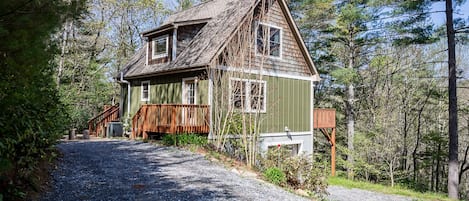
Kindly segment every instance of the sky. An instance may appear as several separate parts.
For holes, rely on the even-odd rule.
[[[456,8],[456,9],[453,16],[455,18],[459,18],[468,19],[469,15],[469,1],[467,1],[461,6]],[[446,23],[446,17],[444,12],[438,12],[436,13],[432,13],[431,16],[435,25],[441,25],[445,23]],[[433,4],[432,12],[439,11],[445,11],[445,1],[440,1]]]

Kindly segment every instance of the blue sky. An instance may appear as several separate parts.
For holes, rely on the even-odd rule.
[[[468,19],[469,15],[469,1],[465,1],[467,2],[463,5],[459,7],[457,7],[454,13],[454,18],[459,18]],[[435,13],[432,13],[431,16],[433,20],[433,21],[436,25],[440,25],[446,23],[446,17],[444,12],[439,12]],[[439,11],[445,11],[445,3],[444,1],[440,1],[433,4],[432,12]]]

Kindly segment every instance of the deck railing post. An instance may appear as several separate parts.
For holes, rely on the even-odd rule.
[[[176,115],[177,113],[176,109],[177,109],[174,105],[172,108],[171,118],[171,122],[170,131],[171,133],[175,133],[176,131],[176,117],[177,119]]]

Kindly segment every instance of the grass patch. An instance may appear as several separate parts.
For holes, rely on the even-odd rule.
[[[200,135],[191,133],[189,134],[170,134],[164,135],[162,139],[162,143],[165,145],[172,146],[183,146],[192,145],[199,146],[203,146],[207,144],[207,138],[208,137]]]
[[[264,171],[264,176],[267,180],[276,185],[283,185],[286,181],[286,176],[284,172],[278,168],[276,167],[270,167]]]
[[[453,199],[448,198],[445,194],[439,193],[429,192],[423,193],[419,192],[397,185],[393,187],[380,184],[376,184],[360,181],[354,181],[343,178],[337,177],[329,177],[327,182],[331,185],[341,186],[348,188],[354,188],[373,191],[388,194],[400,195],[410,197],[417,200],[434,201],[453,201]]]

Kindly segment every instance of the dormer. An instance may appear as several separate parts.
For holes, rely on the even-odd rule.
[[[180,22],[164,25],[153,30],[142,33],[142,36],[146,39],[147,43],[146,58],[146,64],[149,65],[162,64],[170,62],[176,59],[176,58],[187,46],[202,28],[206,23],[208,19],[199,20],[186,22]]]
[[[173,52],[176,49],[173,40],[175,33],[173,26],[167,26],[163,27],[159,27],[158,29],[142,33],[142,35],[146,40],[147,43],[146,48],[147,48],[146,53],[146,64],[150,65],[167,63],[172,61],[175,55]]]

